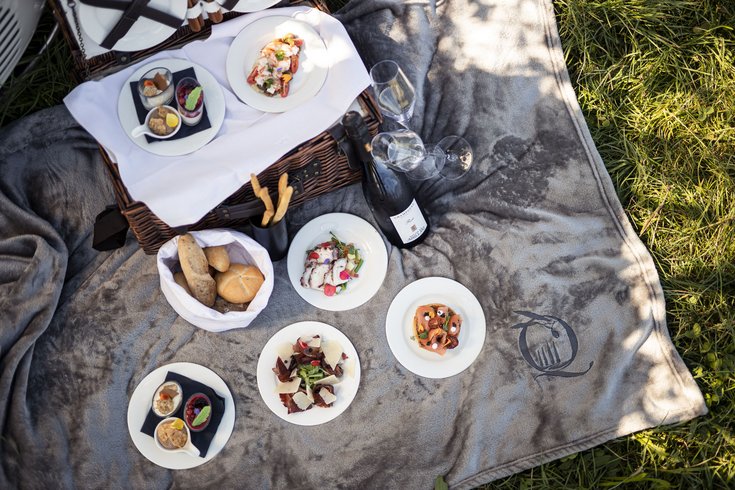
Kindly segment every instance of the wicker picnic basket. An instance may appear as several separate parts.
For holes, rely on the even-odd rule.
[[[345,153],[340,149],[345,140],[340,126],[335,126],[290,151],[258,176],[261,183],[271,189],[276,189],[279,176],[287,171],[289,175],[289,182],[294,188],[292,207],[361,179],[361,170],[350,167]],[[251,217],[264,212],[264,206],[260,199],[256,199],[249,182],[245,183],[235,192],[196,223],[188,226],[172,228],[155,215],[145,204],[132,198],[121,178],[118,166],[100,146],[103,159],[112,181],[117,205],[143,250],[147,254],[155,254],[161,245],[176,235],[188,231],[223,227],[230,228],[240,228],[246,225]],[[208,36],[211,31],[211,24],[208,20],[205,27],[199,32],[194,32],[187,26],[182,27],[163,43],[142,51],[127,53],[109,52],[86,60],[78,40],[76,29],[68,23],[60,3],[68,0],[49,0],[64,36],[72,51],[76,76],[79,81],[101,77],[122,68],[127,64],[141,60],[161,50],[179,47],[191,41]],[[376,103],[370,92],[366,90],[358,97],[358,103],[372,133],[376,133],[381,117]],[[322,0],[298,1],[288,2],[292,5],[310,5],[329,12]],[[231,12],[224,15],[224,22],[242,14]]]

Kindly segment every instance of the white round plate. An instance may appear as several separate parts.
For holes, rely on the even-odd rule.
[[[134,390],[129,402],[127,416],[127,424],[130,435],[137,449],[150,461],[162,467],[170,469],[189,469],[203,464],[215,457],[223,448],[232,434],[235,418],[235,409],[232,394],[223,380],[213,371],[200,365],[186,362],[179,362],[162,366],[149,373]],[[140,431],[152,404],[152,399],[156,390],[165,380],[166,375],[170,370],[208,386],[225,399],[225,412],[205,458],[197,457],[184,453],[171,453],[163,451],[156,446],[154,439]]]
[[[341,332],[335,328],[325,323],[313,321],[305,321],[292,324],[283,328],[271,337],[264,347],[259,358],[257,368],[257,382],[259,391],[263,400],[271,411],[284,420],[297,425],[310,426],[322,424],[332,420],[344,412],[353,400],[358,390],[361,372],[358,354],[350,340]],[[287,408],[281,403],[279,395],[275,392],[277,378],[272,370],[275,365],[278,354],[278,348],[284,343],[295,343],[299,337],[308,335],[312,336],[317,334],[325,340],[339,342],[345,354],[355,362],[354,369],[354,376],[350,377],[345,373],[341,382],[335,385],[335,394],[337,398],[332,407],[324,408],[315,406],[305,411],[289,414]]]
[[[179,156],[194,152],[209,143],[216,135],[223,123],[225,114],[225,101],[221,87],[212,74],[202,67],[190,61],[172,58],[157,60],[143,66],[134,72],[123,85],[118,101],[118,116],[123,130],[133,142],[144,150],[160,156]],[[135,108],[133,98],[134,94],[130,87],[130,82],[137,82],[147,71],[157,67],[168,68],[172,73],[193,67],[198,81],[202,86],[204,93],[204,102],[211,127],[184,138],[169,140],[159,140],[149,144],[144,135],[133,138],[130,133],[136,127],[140,125]],[[176,107],[175,98],[170,104]]]
[[[461,284],[453,280],[441,277],[429,277],[412,282],[401,290],[390,305],[386,319],[386,334],[389,346],[397,360],[408,370],[420,376],[439,379],[449,377],[460,373],[472,364],[482,349],[485,340],[486,328],[485,318],[481,305],[471,291]],[[413,335],[413,319],[415,311],[420,306],[433,303],[446,304],[461,316],[462,322],[459,338],[459,345],[454,349],[447,350],[444,356],[429,352],[419,347],[417,341],[410,339]]]
[[[327,77],[329,63],[326,45],[317,32],[307,23],[284,16],[267,16],[254,21],[243,28],[233,41],[228,52],[226,64],[227,78],[232,89],[240,100],[259,111],[276,113],[288,111],[311,99],[319,92]],[[269,42],[276,38],[281,37],[290,32],[305,40],[299,59],[299,68],[290,84],[289,94],[286,98],[278,96],[269,97],[257,91],[247,83],[247,78],[262,48]]]
[[[126,34],[113,46],[113,50],[126,52],[142,50],[161,43],[173,34],[176,29],[141,16]],[[77,1],[79,20],[82,28],[89,37],[97,44],[101,44],[123,15],[123,10],[95,7]],[[172,15],[181,19],[183,25],[187,9],[187,0],[151,0],[148,6],[152,8]]]
[[[263,10],[279,2],[281,0],[240,0],[231,11],[236,12],[248,13]]]
[[[380,288],[387,273],[388,255],[381,236],[375,228],[362,218],[347,213],[331,213],[317,217],[302,227],[293,239],[288,252],[287,267],[289,278],[296,291],[304,300],[320,309],[331,311],[343,311],[355,308],[365,303],[375,295]],[[329,241],[331,237],[331,231],[344,243],[354,243],[364,261],[359,271],[359,276],[349,282],[346,290],[331,297],[326,296],[322,291],[305,288],[299,283],[304,270],[306,252],[321,243]]]

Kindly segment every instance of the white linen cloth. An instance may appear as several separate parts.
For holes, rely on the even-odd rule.
[[[181,49],[164,51],[99,81],[85,82],[74,89],[63,101],[76,120],[99,142],[108,150],[118,164],[122,180],[133,198],[143,202],[161,219],[172,227],[194,223],[244,184],[252,173],[260,173],[293,148],[328,128],[343,115],[355,99],[370,83],[369,75],[345,29],[336,19],[316,9],[305,7],[292,7],[264,11],[248,15],[214,26],[211,36],[205,40],[192,42]],[[138,67],[161,58],[180,58],[199,64],[211,73],[223,87],[226,109],[224,122],[213,141],[194,153],[175,157],[161,157],[145,151],[132,142],[123,129],[117,116],[117,101],[121,90],[129,90],[126,81]],[[289,16],[309,24],[320,34],[327,48],[329,61],[329,73],[323,87],[313,99],[288,112],[272,114],[260,112],[241,102],[231,90],[226,75],[226,60],[228,49],[234,37],[248,24],[263,17],[272,15]]]

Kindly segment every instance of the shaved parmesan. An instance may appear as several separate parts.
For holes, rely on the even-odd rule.
[[[312,403],[307,396],[307,395],[302,392],[297,392],[291,397],[296,404],[301,410],[305,410],[310,407]]]
[[[314,348],[319,348],[321,344],[321,339],[319,336],[315,336],[309,341],[307,343],[308,346]]]
[[[334,375],[331,375],[315,382],[315,385],[321,384],[325,384],[334,385],[340,382],[340,379],[338,378]]]
[[[308,399],[313,403],[314,403],[313,391],[310,385],[307,382],[306,389],[306,394]]]
[[[326,404],[330,404],[334,402],[337,398],[337,397],[330,392],[330,391],[325,388],[323,388],[319,391],[319,395]]]
[[[350,357],[350,358],[346,359],[343,364],[343,371],[345,375],[350,377],[354,377],[355,371],[355,364],[354,359]]]
[[[297,392],[302,378],[297,377],[285,383],[278,381],[274,391],[279,394],[291,394]]]
[[[323,341],[321,348],[325,356],[325,360],[329,366],[333,369],[335,368],[340,360],[343,351],[341,346],[338,342],[334,341]]]
[[[279,346],[277,350],[277,354],[281,359],[288,368],[291,361],[291,357],[294,351],[293,352],[292,344],[284,343]]]

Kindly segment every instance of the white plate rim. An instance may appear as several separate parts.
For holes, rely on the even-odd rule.
[[[232,12],[249,13],[258,11],[263,10],[279,2],[281,0],[240,0],[236,6],[231,10]],[[247,5],[247,6],[240,7],[242,5]]]
[[[135,31],[131,36],[129,32],[113,45],[113,50],[128,52],[143,50],[161,43],[175,33],[177,29],[142,17],[136,21],[136,25],[152,26],[150,32],[145,35],[139,31]],[[98,45],[102,43],[108,34],[96,17],[100,15],[111,20],[110,30],[122,15],[122,11],[91,6],[77,1],[79,21],[81,27],[90,39]],[[178,2],[171,11],[171,15],[181,18],[182,26],[186,18],[187,0],[173,0]],[[166,0],[170,6],[172,0]],[[151,6],[156,8],[155,4]]]
[[[231,89],[240,100],[247,105],[262,112],[279,113],[290,110],[307,102],[317,95],[326,81],[329,71],[327,64],[327,47],[322,38],[315,28],[306,22],[292,17],[280,15],[272,15],[259,18],[243,27],[233,40],[228,50],[226,62],[226,75]],[[300,58],[300,69],[294,77],[294,85],[297,78],[301,78],[301,86],[288,94],[287,98],[263,96],[247,84],[246,79],[249,71],[258,54],[267,41],[263,42],[265,38],[272,40],[275,34],[260,34],[261,30],[275,30],[287,22],[295,24],[299,28],[287,30],[293,31],[305,39],[306,48]],[[315,67],[307,81],[303,79],[304,71],[311,66]]]
[[[130,76],[124,83],[118,99],[117,114],[122,130],[137,146],[146,151],[161,156],[179,156],[188,154],[198,150],[210,142],[218,133],[223,123],[226,111],[224,95],[222,88],[210,72],[196,63],[178,58],[164,58],[153,61],[142,66],[134,72]],[[133,99],[133,94],[129,87],[130,83],[138,80],[148,71],[157,67],[163,67],[175,72],[191,67],[194,69],[197,79],[204,89],[204,100],[211,126],[210,128],[184,138],[169,141],[163,140],[152,144],[147,142],[144,136],[132,138],[130,132],[134,127],[139,125]],[[176,101],[172,100],[171,104],[175,107]]]
[[[380,289],[387,274],[388,262],[388,253],[380,234],[369,222],[357,216],[347,213],[329,213],[317,217],[305,224],[292,239],[287,256],[287,269],[290,281],[299,296],[308,303],[320,309],[328,311],[344,311],[356,308],[368,302]],[[346,291],[329,298],[321,291],[304,288],[299,282],[304,270],[305,251],[321,242],[328,241],[329,231],[334,231],[337,237],[347,243],[354,242],[361,253],[368,251],[364,256],[365,262],[359,273],[360,277],[351,281]],[[328,224],[335,221],[352,228],[358,239],[354,239],[353,234],[340,234],[339,228],[332,227]]]
[[[127,419],[128,431],[133,442],[140,453],[148,460],[159,466],[170,469],[187,469],[199,466],[213,459],[224,447],[228,441],[234,429],[235,415],[234,399],[231,392],[222,378],[209,368],[194,363],[184,362],[176,362],[158,367],[145,376],[136,387],[128,402]],[[156,446],[153,438],[140,432],[143,423],[151,406],[153,395],[157,387],[165,381],[166,372],[173,371],[207,385],[225,399],[225,412],[205,458],[195,457],[185,453],[165,453]]]
[[[486,322],[482,307],[474,294],[464,285],[452,279],[434,276],[414,281],[405,286],[396,296],[389,307],[386,317],[385,332],[389,346],[396,360],[407,369],[417,375],[428,378],[439,379],[450,377],[460,373],[469,367],[479,355],[483,347],[486,335]],[[463,324],[460,333],[460,343],[457,349],[448,351],[443,357],[421,349],[414,340],[409,339],[413,334],[411,321],[417,306],[434,302],[446,304],[456,311],[462,316]]]
[[[338,417],[350,406],[359,389],[361,374],[361,369],[359,356],[354,346],[347,336],[336,328],[323,322],[313,321],[301,321],[289,325],[279,330],[266,342],[259,356],[256,372],[258,389],[262,399],[268,408],[276,415],[287,422],[302,426],[312,426],[324,424]],[[288,414],[279,397],[274,391],[276,384],[276,377],[272,370],[275,364],[278,346],[285,342],[294,342],[300,336],[318,334],[328,341],[334,340],[338,341],[346,355],[355,360],[354,375],[353,379],[345,379],[335,386],[337,400],[331,408],[314,407],[304,412]]]

